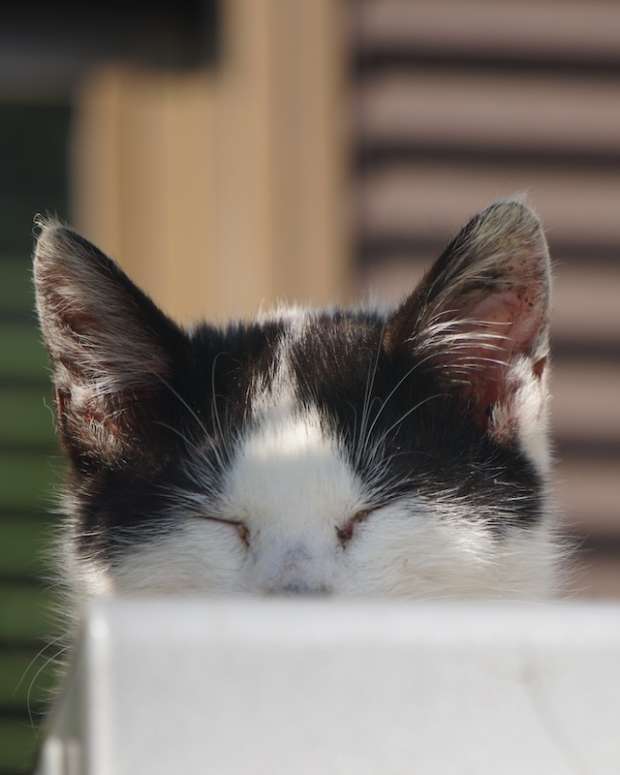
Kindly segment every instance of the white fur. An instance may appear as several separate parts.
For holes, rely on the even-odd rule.
[[[539,377],[533,376],[533,358],[521,357],[510,367],[507,380],[510,386],[509,397],[507,403],[494,406],[491,426],[494,434],[500,441],[503,436],[513,432],[513,424],[515,425],[522,450],[530,459],[543,477],[548,478],[551,465],[548,436],[548,404],[549,400],[547,371],[545,369]]]

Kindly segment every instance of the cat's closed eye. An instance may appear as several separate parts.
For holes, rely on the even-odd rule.
[[[242,543],[243,543],[246,548],[250,546],[250,533],[249,529],[245,523],[239,520],[231,520],[218,517],[207,516],[202,518],[210,522],[213,522],[230,526],[236,530]]]
[[[371,512],[370,508],[359,511],[352,517],[346,521],[343,525],[336,527],[336,532],[340,546],[344,549],[354,536],[355,530],[357,525],[367,520]]]

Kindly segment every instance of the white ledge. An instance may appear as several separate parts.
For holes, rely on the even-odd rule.
[[[164,599],[99,601],[91,608],[66,688],[51,717],[38,771],[39,775],[139,775],[263,773],[267,775],[344,774],[459,775],[613,773],[620,773],[620,607],[610,605],[546,604],[511,605],[275,600],[228,601]]]

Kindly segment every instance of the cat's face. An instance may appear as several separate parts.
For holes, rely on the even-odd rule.
[[[111,261],[75,233],[53,223],[43,226],[34,260],[38,311],[54,370],[58,427],[72,467],[65,505],[69,524],[63,547],[66,574],[79,596],[102,592],[321,593],[422,597],[529,596],[550,591],[554,566],[547,507],[546,368],[550,260],[538,219],[520,202],[501,202],[475,217],[447,248],[418,289],[393,312],[280,310],[253,323],[218,329],[204,324],[187,333],[168,320]]]

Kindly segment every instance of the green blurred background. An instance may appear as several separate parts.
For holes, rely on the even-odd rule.
[[[0,403],[2,407],[0,437],[0,774],[29,771],[37,741],[36,725],[41,719],[53,680],[53,647],[36,656],[52,635],[50,587],[46,582],[50,575],[49,548],[53,526],[49,511],[60,462],[54,459],[55,443],[47,364],[35,320],[30,264],[34,213],[50,211],[67,218],[67,154],[70,113],[69,104],[7,101],[0,103],[0,343]]]

